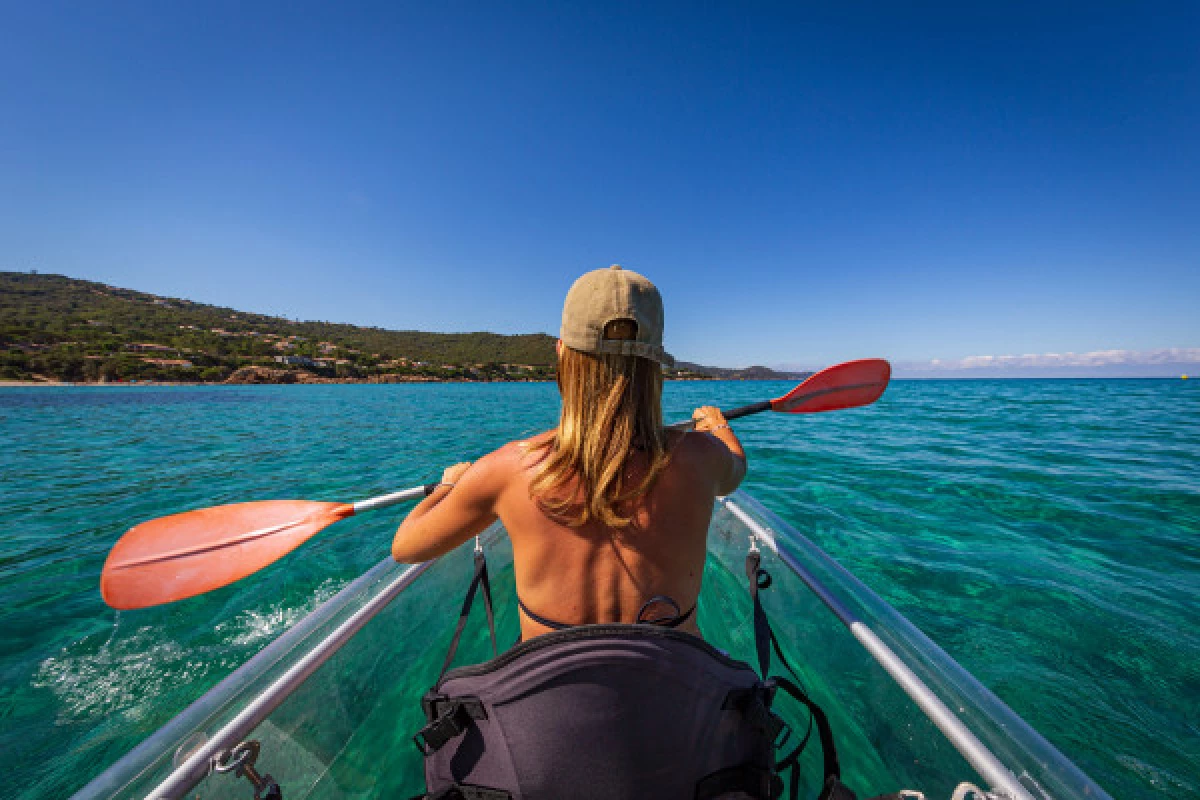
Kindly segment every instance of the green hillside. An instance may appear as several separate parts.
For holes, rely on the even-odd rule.
[[[160,296],[57,275],[0,271],[0,380],[53,380],[79,382],[147,380],[217,382],[244,375],[247,367],[258,367],[255,382],[291,381],[298,375],[307,380],[545,380],[554,377],[555,338],[547,334],[439,333],[394,330],[324,322],[303,322]],[[760,367],[728,369],[681,363],[666,375],[673,378],[767,379],[800,377]]]
[[[322,322],[299,322],[58,276],[0,271],[0,379],[29,379],[37,375],[59,380],[77,381],[151,379],[219,381],[241,366],[256,365],[304,370],[328,377],[361,378],[382,374],[478,379],[545,378],[553,374],[554,338],[543,333],[510,336],[488,333],[449,334],[391,330]],[[280,357],[301,363],[280,363]]]

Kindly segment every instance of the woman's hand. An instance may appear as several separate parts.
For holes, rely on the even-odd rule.
[[[694,429],[703,432],[711,431],[722,425],[728,427],[728,424],[723,414],[719,408],[712,406],[703,406],[696,409],[693,413],[692,418],[694,421]]]
[[[418,563],[444,554],[482,531],[497,518],[495,505],[508,480],[508,473],[494,453],[474,463],[464,462],[444,468],[440,484],[458,484],[454,490],[443,485],[425,498],[406,515],[393,539],[392,555],[400,563]]]
[[[471,466],[473,462],[461,462],[448,467],[444,469],[440,483],[444,485],[452,485],[458,482],[461,477]]]

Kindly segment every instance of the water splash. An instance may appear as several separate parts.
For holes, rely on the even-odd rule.
[[[146,626],[121,639],[110,639],[97,648],[94,637],[88,637],[63,648],[60,653],[41,662],[32,682],[33,687],[51,690],[59,701],[58,722],[62,724],[103,717],[120,712],[139,718],[153,707],[156,696],[173,685],[194,681],[204,676],[211,667],[203,659],[191,659],[179,643],[162,637],[154,628]]]
[[[252,654],[335,594],[345,582],[330,578],[321,583],[305,601],[298,603],[279,600],[259,609],[249,609],[215,627],[216,640],[187,646],[173,639],[164,639],[159,628],[144,625],[125,637],[117,637],[121,612],[117,612],[107,639],[97,647],[96,636],[85,637],[40,663],[31,686],[52,691],[60,702],[59,724],[98,718],[121,712],[135,719],[145,718],[156,706],[162,694],[174,688],[197,683],[216,670],[218,674],[245,661]]]
[[[283,602],[273,604],[265,609],[256,609],[243,611],[230,620],[217,625],[214,632],[231,647],[244,648],[265,644],[293,625],[339,591],[345,582],[333,579],[327,579],[319,585],[307,601],[294,606]]]

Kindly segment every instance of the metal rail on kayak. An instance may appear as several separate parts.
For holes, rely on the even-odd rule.
[[[238,744],[296,689],[367,623],[435,562],[427,561],[410,567],[393,579],[387,588],[374,596],[285,672],[206,742],[198,748],[150,794],[150,798],[176,798],[197,785],[209,772],[214,758]]]
[[[146,797],[159,799],[180,797],[209,775],[214,757],[238,744],[293,692],[369,621],[436,561],[427,561],[407,568],[292,665],[239,713],[194,750]],[[297,645],[315,628],[333,616],[377,576],[396,566],[390,556],[350,584],[182,712],[169,723],[77,793],[76,800],[110,797],[136,778],[143,765],[143,758],[174,744],[198,722],[217,710],[241,689],[244,678],[266,671]]]
[[[1033,762],[1036,769],[1054,772],[1055,784],[1072,787],[1066,796],[1105,799],[1109,796],[901,615],[823,551],[745,493],[738,492],[718,502],[758,542],[774,553],[825,605],[986,782],[995,795],[1016,800],[1044,800],[1051,797],[1027,771],[1015,775],[1010,765]],[[330,598],[77,793],[76,799],[105,798],[131,791],[135,784],[149,785],[154,770],[164,770],[165,754],[176,749],[175,767],[144,796],[155,799],[180,798],[212,773],[214,760],[241,744],[259,725],[361,629],[434,564],[433,560],[401,570],[388,557]],[[956,705],[969,706],[1000,717],[996,727],[1023,740],[1001,759],[993,752],[1002,741],[973,730],[944,702],[948,697]],[[253,680],[261,680],[301,647],[305,650],[208,737],[188,739],[188,734],[214,727],[219,715]],[[493,540],[504,532],[498,522],[482,534],[485,540]],[[883,623],[873,630],[867,622],[872,608]],[[941,695],[928,685],[932,680],[941,691]]]
[[[908,666],[878,636],[807,569],[792,551],[791,542],[776,535],[744,511],[738,500],[725,498],[722,504],[773,551],[817,596],[918,706],[968,762],[990,785],[993,790],[1001,790],[1013,800],[1036,800],[1020,783],[1016,776],[997,758]]]
[[[972,709],[989,717],[996,729],[1003,730],[1010,746],[1004,748],[1013,767],[1023,763],[1050,777],[1068,796],[1113,800],[1065,756],[901,614],[832,557],[746,493],[740,491],[718,501],[813,592],[988,784],[992,793],[1015,800],[1049,800],[1060,795],[1044,786],[1025,768],[1019,776],[995,754],[991,748],[942,699],[953,696],[961,713]],[[873,630],[845,599],[865,609],[872,609],[887,623]],[[895,652],[901,648],[910,654],[908,662]],[[941,696],[928,685],[933,678],[941,690]],[[831,577],[823,581],[814,573],[818,569]],[[893,640],[890,647],[879,634]],[[916,673],[925,672],[926,680]]]

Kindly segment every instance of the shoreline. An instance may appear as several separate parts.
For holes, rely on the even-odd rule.
[[[451,384],[554,383],[554,379],[538,380],[489,380],[430,378],[414,378],[402,381],[375,381],[363,379],[326,379],[318,381],[211,382],[189,381],[86,382],[0,380],[0,389],[13,388],[122,388],[155,387],[221,387],[256,386],[377,385],[428,384]],[[1056,380],[1069,381],[1085,380],[1126,381],[1132,380],[1187,381],[1191,376],[1172,375],[1168,376],[1097,376],[989,377],[895,378],[893,382],[925,382],[1026,381]],[[664,382],[752,382],[785,380],[776,378],[706,378],[666,378]]]
[[[210,382],[194,381],[158,381],[146,380],[119,382],[20,381],[8,380],[0,381],[0,388],[46,387],[51,388],[78,387],[83,388],[123,388],[181,386],[225,387],[254,386],[380,385],[394,385],[416,383],[424,384],[433,383],[553,383],[553,380],[502,380],[494,381],[463,379],[424,378],[401,381],[374,381],[362,379],[328,379],[317,381]]]
[[[186,387],[295,386],[352,385],[455,384],[467,383],[482,384],[554,383],[554,379],[538,380],[531,379],[519,380],[486,380],[431,378],[413,378],[401,381],[375,381],[364,379],[327,379],[316,381],[213,382],[185,381],[89,382],[32,381],[0,380],[0,388],[67,388],[71,387],[88,388]],[[705,382],[715,380],[710,378],[666,378],[672,382]]]

